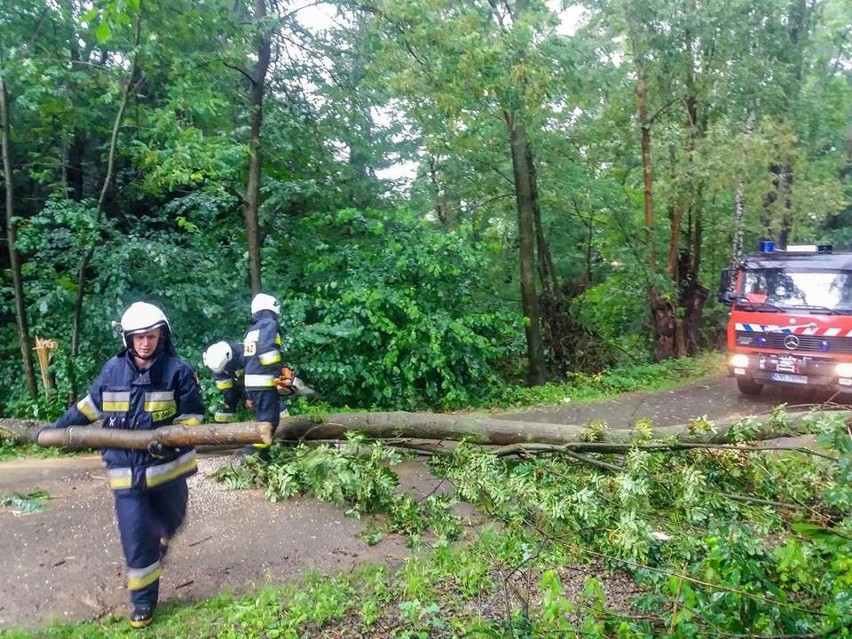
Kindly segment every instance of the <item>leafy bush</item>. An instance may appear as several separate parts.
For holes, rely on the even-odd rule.
[[[287,259],[276,262],[286,268],[279,281],[290,281],[294,290],[275,290],[285,300],[288,354],[332,404],[394,409],[449,408],[477,404],[501,386],[497,365],[503,360],[519,356],[522,351],[520,318],[488,301],[481,275],[485,258],[475,249],[467,232],[441,230],[403,210],[392,213],[350,210],[303,218],[289,232],[293,237]]]
[[[398,480],[391,467],[402,461],[399,454],[377,442],[368,442],[363,436],[352,433],[347,436],[346,444],[339,447],[324,444],[317,446],[276,444],[271,448],[268,462],[254,457],[239,466],[223,466],[213,476],[232,488],[264,487],[268,499],[276,501],[308,492],[320,500],[347,507],[347,514],[359,517],[368,514],[385,514],[386,530],[404,535],[410,544],[418,546],[425,532],[431,532],[441,545],[459,537],[461,527],[457,517],[452,513],[450,501],[443,497],[432,495],[417,503],[409,494],[397,492]],[[369,543],[377,543],[383,534],[377,527],[372,527],[364,535]]]

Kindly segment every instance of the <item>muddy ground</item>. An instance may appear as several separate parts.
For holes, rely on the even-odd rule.
[[[42,513],[26,514],[0,507],[0,635],[4,628],[43,626],[53,621],[67,622],[128,612],[124,567],[114,519],[112,499],[98,455],[0,463],[0,495],[45,490],[52,496]],[[399,562],[410,553],[400,538],[389,536],[371,548],[359,536],[366,523],[346,516],[342,509],[305,497],[277,503],[268,502],[260,491],[228,491],[207,476],[230,458],[220,453],[199,455],[200,473],[191,479],[189,511],[185,527],[173,543],[161,582],[161,602],[192,602],[226,591],[242,594],[268,584],[278,584],[308,572],[334,573],[367,562]],[[692,417],[706,416],[712,420],[764,413],[778,403],[803,404],[826,399],[771,390],[756,399],[740,397],[731,378],[719,377],[671,391],[652,394],[635,393],[593,404],[562,403],[503,415],[531,421],[581,424],[596,419],[605,419],[611,428],[626,427],[641,418],[650,417],[656,425],[684,424]],[[424,463],[412,459],[397,467],[401,488],[418,496],[450,488],[431,476]],[[482,522],[476,512],[463,511],[472,526]]]

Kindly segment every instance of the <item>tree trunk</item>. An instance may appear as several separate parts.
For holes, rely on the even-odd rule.
[[[643,175],[645,221],[645,240],[649,273],[657,273],[655,238],[654,232],[653,177],[650,147],[650,124],[648,120],[644,69],[640,60],[636,61],[637,78],[636,91],[638,116],[641,130],[640,140]],[[657,362],[676,357],[676,308],[666,300],[655,284],[649,281],[647,289],[654,330],[654,357]]]
[[[677,328],[675,319],[676,311],[674,305],[665,299],[653,286],[649,285],[647,290],[654,328],[654,359],[658,362],[674,358],[676,353]]]
[[[35,399],[38,394],[29,335],[21,266],[16,247],[16,224],[14,218],[14,205],[13,176],[10,147],[10,127],[8,94],[4,78],[4,60],[2,51],[0,51],[0,150],[2,150],[2,161],[5,191],[5,212],[7,231],[7,244],[14,292],[18,337],[21,351],[25,382],[31,397]]]
[[[250,152],[246,190],[243,209],[247,238],[247,245],[249,260],[249,283],[253,295],[262,291],[261,268],[261,253],[262,237],[259,220],[260,186],[262,171],[262,161],[260,145],[263,116],[263,102],[266,78],[271,56],[271,39],[264,24],[267,14],[266,0],[255,0],[254,18],[258,31],[258,42],[257,61],[253,68],[247,75],[250,81],[250,135],[249,148]]]
[[[695,280],[689,282],[688,286],[681,299],[681,305],[684,310],[683,329],[686,349],[685,354],[690,357],[698,355],[701,351],[701,329],[703,317],[703,309],[709,293],[706,287],[702,286]]]
[[[549,445],[608,443],[613,444],[630,444],[644,440],[647,436],[635,428],[612,426],[603,429],[581,425],[516,421],[476,413],[458,414],[413,413],[398,411],[383,413],[349,413],[331,414],[321,417],[310,415],[283,418],[274,437],[289,441],[308,440],[342,440],[347,433],[360,432],[373,439],[396,440],[403,438],[439,441],[464,441],[480,445],[544,444]],[[140,449],[152,441],[175,445],[236,444],[256,440],[268,425],[264,422],[241,422],[230,424],[205,424],[197,426],[169,426],[149,431],[130,431],[100,428],[96,425],[66,429],[43,430],[38,440],[42,445],[72,447],[95,447],[110,446]],[[685,443],[727,443],[731,427],[746,418],[713,422],[713,428],[697,429],[689,424],[653,428],[649,439]],[[759,423],[753,440],[767,439],[806,432],[806,425],[812,423],[813,410],[786,413],[785,419],[777,419],[772,415],[752,416]],[[40,425],[32,421],[0,419],[0,436],[20,442],[32,442],[33,428]],[[852,411],[837,411],[848,420]]]
[[[39,434],[37,443],[42,446],[60,447],[73,449],[92,448],[115,448],[144,450],[153,442],[174,447],[200,445],[239,445],[259,443],[270,444],[272,440],[272,428],[269,422],[248,422],[239,424],[209,424],[201,426],[171,425],[149,430],[108,429],[88,426],[44,430]]]
[[[536,289],[535,228],[535,206],[527,156],[528,141],[525,129],[513,114],[506,112],[505,118],[509,131],[510,145],[515,186],[520,254],[522,311],[527,322],[525,328],[527,343],[528,371],[528,381],[531,386],[544,384],[546,380],[546,370],[543,345],[541,335],[541,321],[539,303]]]
[[[744,179],[748,158],[748,143],[753,131],[755,117],[755,113],[752,109],[749,113],[744,129],[741,158],[742,164],[742,170],[739,177],[735,194],[734,221],[734,227],[732,239],[732,256],[729,268],[730,275],[728,288],[728,292],[733,293],[736,282],[734,275],[742,261],[744,256],[745,197],[745,186]]]

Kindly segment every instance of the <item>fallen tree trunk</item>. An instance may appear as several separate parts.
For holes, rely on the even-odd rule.
[[[518,444],[562,445],[583,443],[582,451],[593,452],[596,444],[616,444],[629,445],[645,439],[674,441],[684,443],[724,444],[729,442],[732,430],[742,419],[652,428],[642,432],[635,428],[603,428],[592,426],[516,421],[496,418],[485,414],[451,414],[388,412],[384,413],[342,413],[323,416],[295,416],[284,418],[275,436],[289,441],[308,440],[340,440],[349,432],[360,432],[373,439],[409,439],[444,441],[466,440],[478,445],[503,446]],[[45,439],[38,442],[46,445],[78,448],[118,446],[111,433],[128,434],[139,439],[132,442],[134,448],[155,440],[168,445],[211,445],[244,443],[234,435],[239,432],[257,433],[263,422],[250,421],[230,424],[208,424],[192,427],[180,426],[172,435],[182,437],[180,444],[171,444],[153,435],[156,431],[122,431],[85,427],[75,428],[73,436],[63,440]],[[761,440],[808,432],[810,421],[829,411],[802,411],[795,413],[785,413],[782,420],[774,414],[749,417],[755,422],[749,440]],[[32,429],[39,423],[4,419],[0,423],[0,436],[18,441],[32,441]],[[840,419],[850,419],[852,411],[830,411]],[[103,433],[110,433],[109,443],[103,443]],[[61,431],[42,431],[52,437]],[[605,445],[600,452],[607,452]]]
[[[634,428],[601,428],[594,426],[517,421],[497,418],[482,414],[444,414],[397,412],[381,413],[343,413],[324,416],[296,416],[283,419],[275,437],[291,440],[342,439],[346,432],[355,431],[376,439],[410,438],[432,440],[466,440],[475,444],[500,446],[514,444],[532,443],[557,445],[579,442],[602,442],[630,444],[643,438],[658,440],[672,439],[687,443],[728,443],[731,429],[740,423],[742,419],[659,427],[655,427],[644,433]],[[784,420],[778,419],[774,414],[749,417],[756,423],[751,439],[760,440],[809,432],[808,424],[814,417],[828,411],[803,411],[798,413],[787,413]],[[852,411],[830,411],[847,419],[852,415]]]

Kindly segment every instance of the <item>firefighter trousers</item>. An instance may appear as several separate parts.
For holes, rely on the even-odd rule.
[[[188,488],[185,476],[151,490],[134,488],[115,492],[115,510],[124,555],[126,562],[131,603],[135,606],[155,606],[158,602],[161,552],[160,538],[170,539],[182,525],[186,514],[188,499]]]

